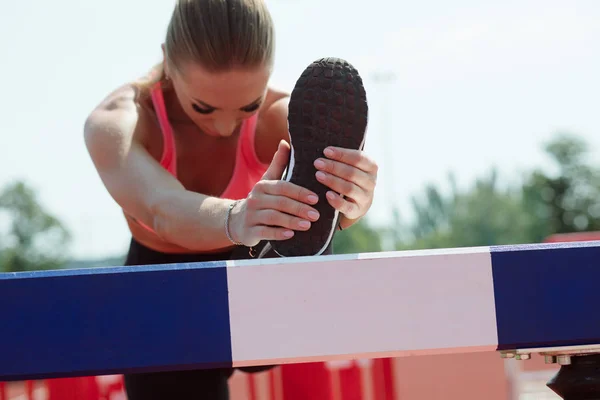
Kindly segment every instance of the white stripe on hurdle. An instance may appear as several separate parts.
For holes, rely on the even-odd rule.
[[[417,354],[483,351],[494,351],[498,344],[490,251],[484,247],[430,251],[377,253],[342,256],[332,256],[228,262],[228,281],[233,365],[237,366],[293,363],[314,360],[401,356]]]

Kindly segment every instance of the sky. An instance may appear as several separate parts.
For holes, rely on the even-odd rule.
[[[496,166],[506,180],[518,179],[520,171],[549,165],[541,146],[559,131],[573,132],[589,142],[594,160],[600,163],[600,121],[598,112],[600,83],[600,2],[593,0],[539,0],[491,2],[476,0],[371,1],[341,0],[267,0],[275,22],[277,39],[276,60],[271,84],[290,91],[302,70],[315,59],[327,56],[343,57],[357,67],[365,82],[370,109],[366,151],[381,166],[374,204],[367,217],[376,226],[389,222],[391,205],[399,205],[403,217],[410,218],[410,199],[428,183],[444,183],[448,172],[454,172],[463,186]],[[101,184],[83,143],[83,124],[90,111],[113,89],[143,74],[162,57],[160,48],[174,1],[149,2],[145,0],[59,1],[30,0],[3,2],[0,6],[0,74],[3,78],[0,108],[2,123],[0,170],[0,187],[20,178],[36,189],[42,204],[68,226],[73,236],[70,255],[80,258],[97,258],[124,254],[131,238],[118,207]]]

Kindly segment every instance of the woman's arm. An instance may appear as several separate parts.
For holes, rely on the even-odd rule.
[[[101,179],[113,199],[123,208],[124,212],[155,230],[156,234],[166,241],[196,251],[203,251],[230,246],[231,243],[225,235],[224,224],[227,209],[231,201],[211,197],[188,191],[152,157],[143,146],[134,138],[140,136],[140,130],[149,129],[149,120],[135,103],[133,89],[126,88],[118,91],[92,112],[86,121],[84,131],[85,142],[89,153]]]
[[[86,146],[101,179],[109,193],[125,212],[153,229],[163,240],[191,250],[200,252],[226,247],[232,244],[225,234],[225,218],[232,201],[208,196],[187,190],[154,159],[136,138],[151,126],[149,119],[138,107],[134,101],[135,91],[127,88],[118,91],[91,113],[86,122],[84,132]],[[307,205],[313,202],[308,198],[312,193],[287,182],[280,182],[271,177],[282,174],[287,158],[287,149],[283,146],[271,164],[262,182],[256,185],[248,199],[242,201],[232,212],[230,226],[233,239],[251,246],[262,240],[284,240],[289,238],[289,231],[304,229],[298,223],[312,208]],[[291,215],[275,212],[273,208],[275,204],[285,205]]]

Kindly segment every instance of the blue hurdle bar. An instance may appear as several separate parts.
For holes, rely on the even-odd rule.
[[[0,381],[168,370],[263,365],[371,357],[388,357],[497,350],[538,349],[575,346],[592,346],[600,343],[600,320],[589,311],[600,302],[600,242],[569,243],[468,248],[277,259],[10,273],[0,274],[1,327],[0,332]]]

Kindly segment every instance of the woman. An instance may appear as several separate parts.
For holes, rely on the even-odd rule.
[[[163,46],[164,61],[146,78],[119,88],[102,101],[89,116],[85,125],[85,142],[94,164],[107,190],[122,209],[132,235],[126,265],[196,262],[229,259],[235,246],[254,246],[264,241],[285,253],[278,245],[306,232],[323,217],[345,230],[365,215],[372,202],[377,166],[362,154],[356,138],[363,134],[366,121],[366,102],[353,104],[364,118],[337,136],[353,136],[353,148],[329,147],[314,156],[310,179],[299,168],[288,168],[288,161],[306,169],[306,160],[299,156],[309,148],[298,151],[302,137],[292,138],[296,156],[290,157],[290,134],[288,130],[288,94],[267,87],[273,64],[274,42],[273,23],[263,0],[178,0],[176,4]],[[232,370],[195,371],[126,375],[125,380],[129,400],[179,398],[228,399],[227,380]],[[365,97],[358,78],[348,80],[360,91],[360,101]],[[297,183],[303,180],[317,189],[310,190]],[[331,239],[330,235],[320,243],[327,247]],[[349,66],[338,66],[340,71],[350,71]],[[320,182],[320,186],[312,184],[311,180]],[[287,167],[286,179],[281,179]]]

